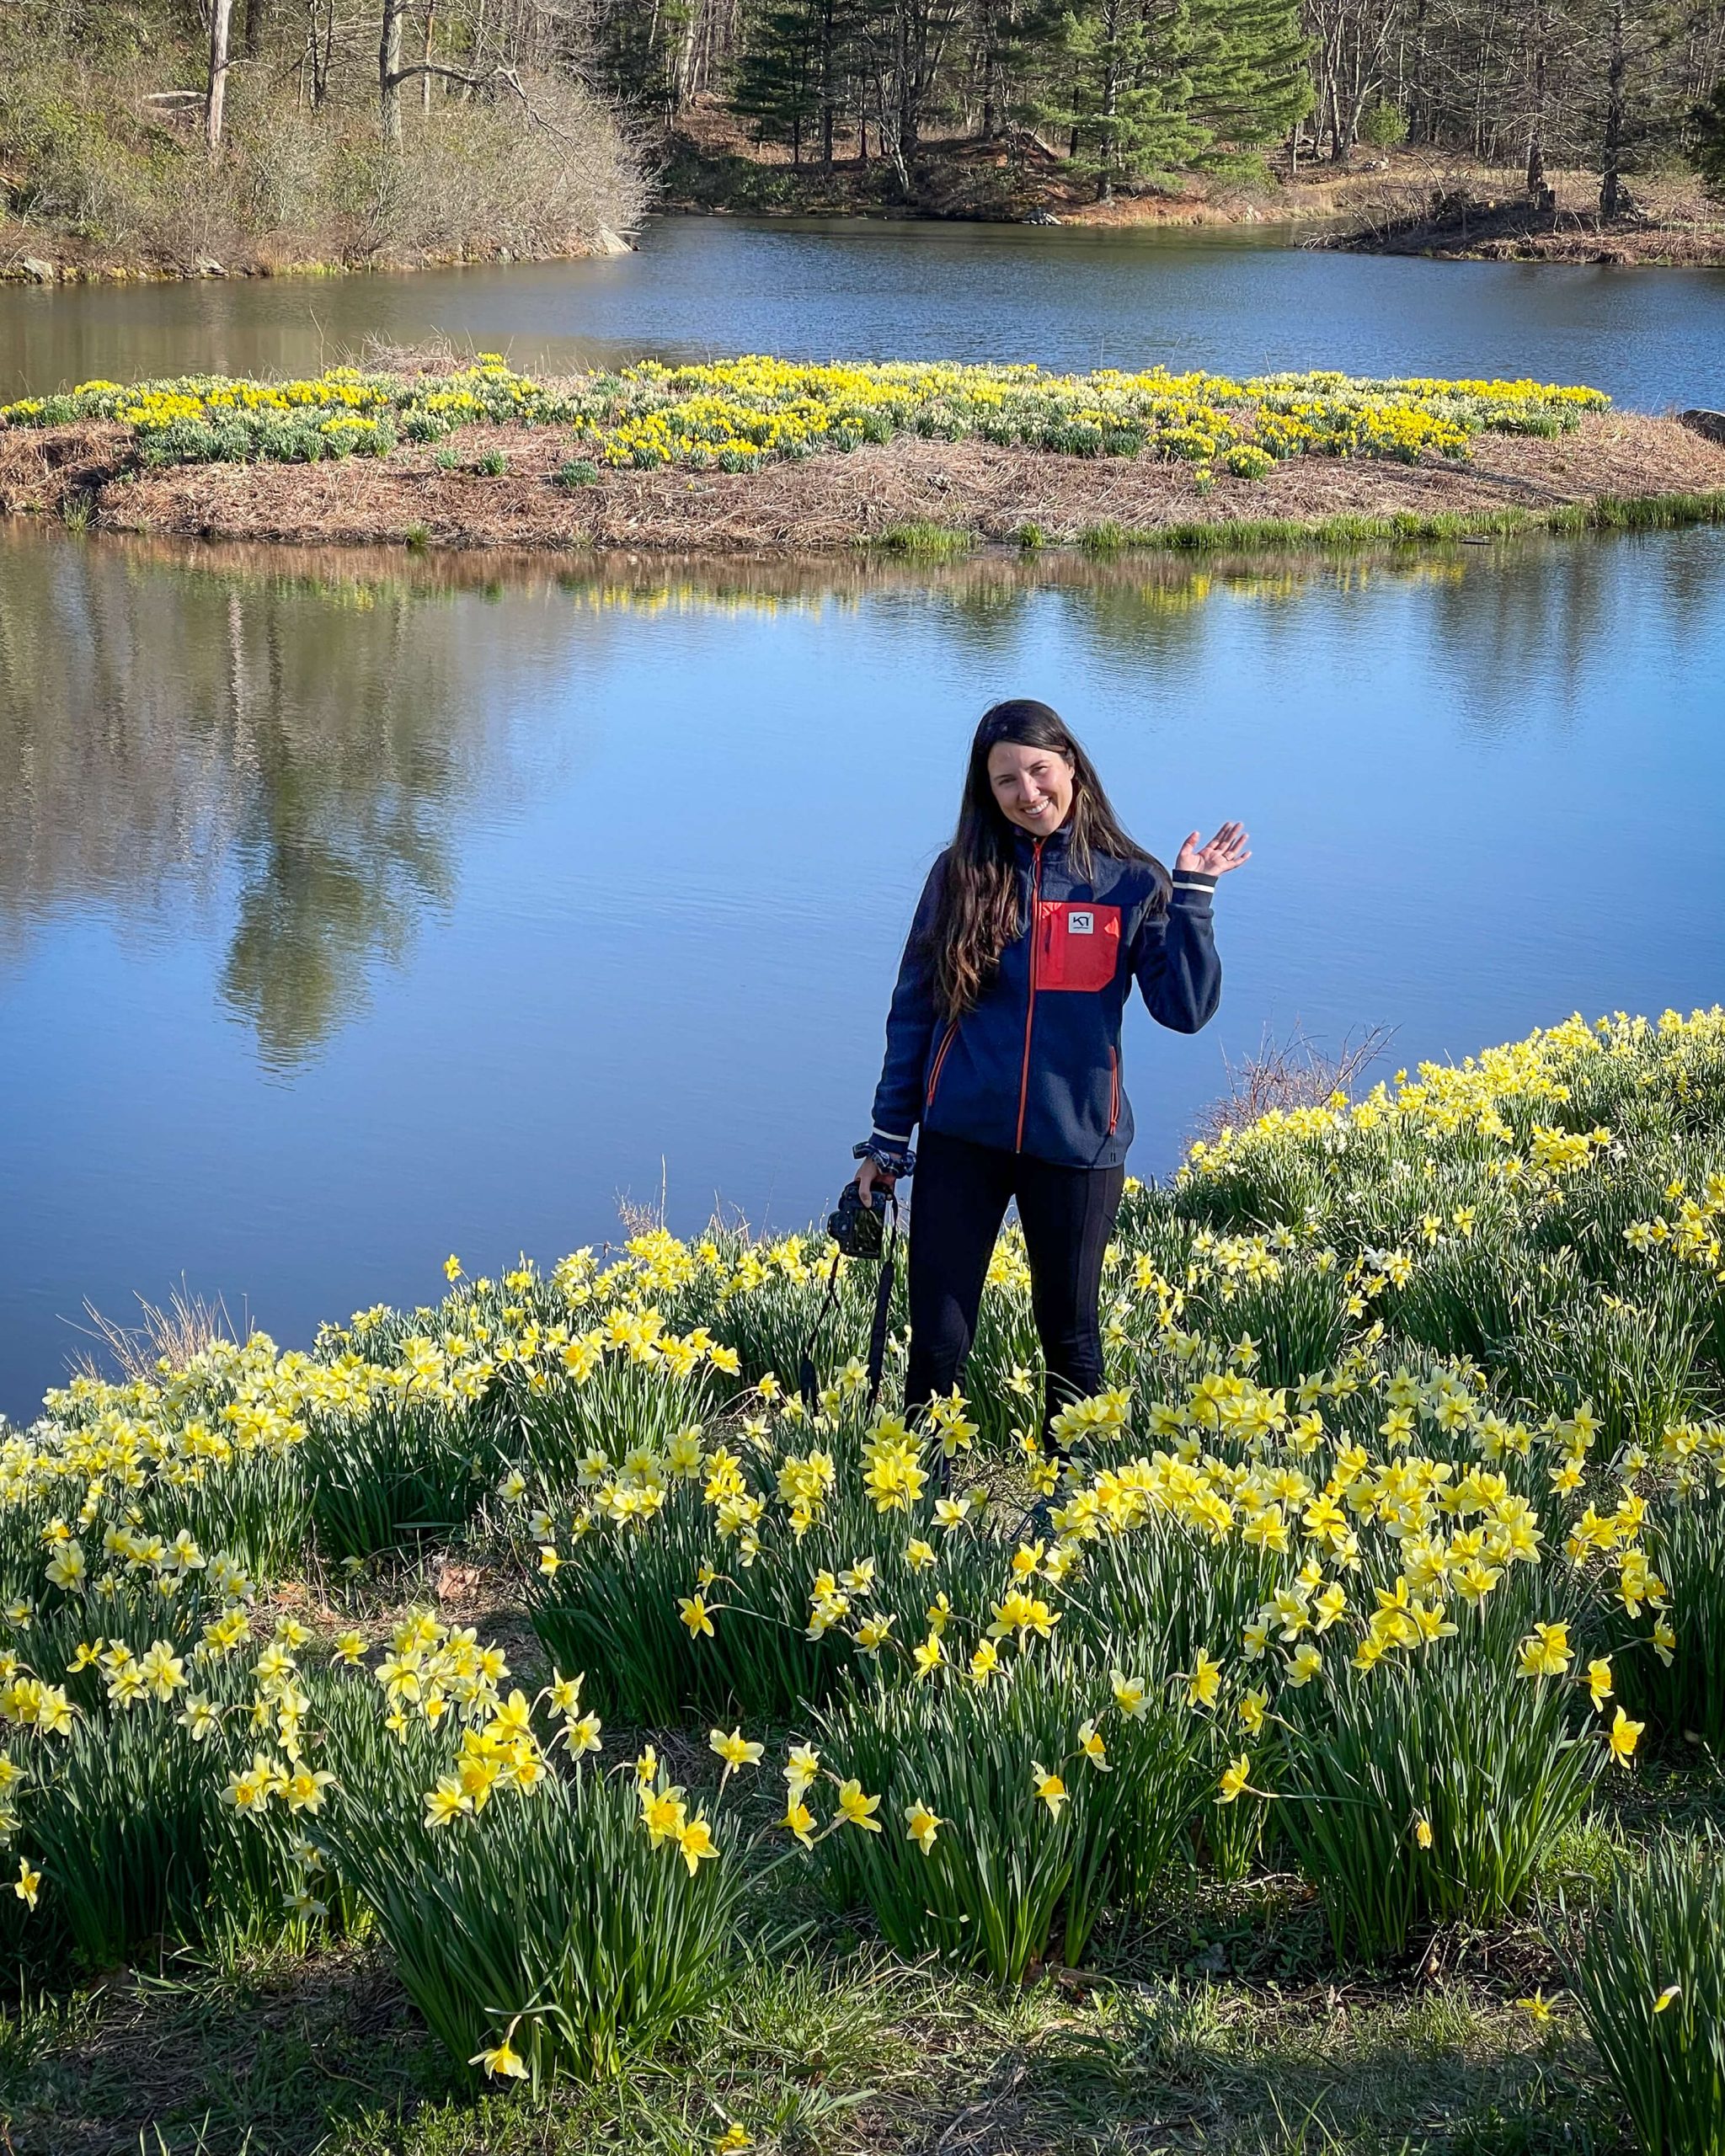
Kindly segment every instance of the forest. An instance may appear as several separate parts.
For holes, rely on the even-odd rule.
[[[1550,195],[1548,169],[1596,174],[1602,216],[1632,208],[1636,173],[1725,170],[1725,6],[1721,0],[12,0],[15,62],[0,84],[0,236],[10,266],[56,251],[212,269],[579,253],[618,243],[654,202],[695,120],[724,128],[741,158],[875,174],[879,199],[924,207],[927,165],[964,144],[1010,169],[1057,168],[1068,189],[1100,201],[1202,173],[1268,187],[1316,165],[1346,173],[1402,149],[1516,174],[1535,205]]]

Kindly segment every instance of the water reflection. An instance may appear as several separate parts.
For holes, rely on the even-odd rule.
[[[0,537],[0,767],[16,776],[0,808],[0,934],[16,944],[34,921],[95,905],[163,926],[185,905],[222,915],[227,938],[220,998],[254,1033],[260,1060],[278,1071],[300,1065],[363,1005],[371,969],[403,957],[422,915],[449,901],[457,830],[474,795],[508,784],[474,680],[499,659],[482,614],[471,622],[390,578],[242,567],[236,575],[186,570],[145,550],[48,543],[15,528]]]
[[[505,813],[525,782],[509,755],[509,712],[540,655],[516,635],[516,616],[553,606],[564,623],[574,683],[619,619],[634,637],[654,619],[868,614],[880,637],[937,611],[947,645],[982,664],[1009,665],[1037,609],[1059,604],[1070,636],[1095,665],[1161,684],[1195,665],[1222,606],[1249,605],[1268,645],[1299,643],[1316,592],[1344,636],[1393,591],[1401,622],[1414,594],[1465,724],[1486,734],[1526,724],[1534,696],[1568,712],[1643,595],[1608,546],[1527,545],[1485,559],[1471,549],[1337,558],[988,557],[937,569],[856,561],[613,561],[586,571],[543,560],[144,541],[80,544],[16,526],[0,532],[0,766],[14,776],[0,805],[0,947],[17,949],[49,917],[99,909],[167,936],[187,912],[220,921],[219,1001],[248,1027],[264,1067],[291,1073],[366,1007],[369,979],[407,958],[420,922],[453,904],[464,825]],[[1720,605],[1717,549],[1667,547],[1657,581],[1669,632],[1692,633]],[[532,784],[547,783],[539,739]]]
[[[1085,736],[1130,828],[1160,851],[1236,813],[1253,830],[1254,862],[1218,909],[1226,988],[1215,1025],[1188,1041],[1129,1017],[1124,1062],[1140,1129],[1134,1168],[1163,1171],[1232,1058],[1297,1021],[1321,1041],[1377,1022],[1398,1027],[1393,1060],[1462,1054],[1568,1014],[1714,1001],[1725,969],[1725,857],[1670,842],[1674,816],[1706,830],[1725,807],[1716,686],[1725,666],[1725,532],[1327,558],[987,557],[941,569],[862,562],[553,561],[99,542],[11,526],[0,539],[0,1405],[21,1413],[78,1344],[63,1316],[185,1281],[298,1341],[328,1314],[431,1292],[451,1246],[492,1266],[524,1247],[544,1257],[613,1231],[618,1193],[669,1190],[671,1225],[698,1229],[718,1197],[760,1225],[801,1226],[827,1205],[867,1111],[890,974],[921,870],[949,827],[969,725],[998,695],[1044,695]]]

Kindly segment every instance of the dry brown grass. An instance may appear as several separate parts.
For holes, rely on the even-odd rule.
[[[1395,1027],[1374,1025],[1356,1040],[1350,1032],[1333,1051],[1322,1049],[1297,1021],[1286,1038],[1279,1042],[1266,1025],[1257,1053],[1236,1062],[1223,1054],[1229,1080],[1228,1091],[1206,1106],[1194,1122],[1188,1139],[1214,1142],[1226,1128],[1241,1128],[1272,1111],[1322,1105],[1338,1091],[1351,1097],[1360,1076],[1384,1054],[1394,1036]]]
[[[1547,510],[1610,497],[1640,498],[1725,490],[1725,449],[1668,419],[1617,414],[1586,416],[1576,434],[1551,440],[1485,434],[1466,463],[1295,458],[1255,482],[1220,478],[1205,493],[1189,467],[1143,459],[1079,458],[972,440],[948,442],[912,437],[736,474],[671,468],[604,471],[595,484],[570,492],[553,483],[569,442],[560,430],[470,427],[457,437],[462,467],[441,470],[429,448],[315,465],[209,465],[134,472],[124,429],[95,423],[50,430],[0,430],[0,511],[59,514],[83,499],[94,525],[116,531],[295,543],[385,544],[417,538],[430,547],[770,554],[846,548],[916,522],[961,530],[980,543],[1010,542],[1027,523],[1057,544],[1108,524],[1132,529],[1410,513],[1421,516]],[[509,468],[494,478],[471,467],[490,450],[502,451]]]
[[[98,1345],[77,1358],[76,1373],[93,1377],[111,1376],[104,1362],[117,1370],[122,1381],[155,1380],[161,1358],[180,1368],[216,1342],[232,1342],[238,1337],[224,1303],[209,1301],[182,1287],[172,1292],[165,1310],[139,1297],[140,1315],[136,1324],[126,1326],[86,1300],[84,1306],[90,1335]]]

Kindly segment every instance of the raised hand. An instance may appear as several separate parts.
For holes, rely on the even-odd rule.
[[[1208,843],[1199,846],[1199,831],[1194,829],[1181,846],[1175,867],[1217,876],[1239,867],[1250,857],[1248,835],[1238,821],[1231,820],[1224,823]]]

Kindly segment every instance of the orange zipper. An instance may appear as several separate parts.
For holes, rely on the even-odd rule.
[[[932,1105],[943,1064],[957,1031],[957,1021],[952,1021],[938,1049],[930,1075],[924,1106]]]
[[[1041,925],[1039,915],[1041,860],[1044,841],[1033,841],[1034,857],[1029,946],[1029,985],[1021,1080],[1021,1091],[1014,1149],[1021,1151],[1028,1100],[1028,1084],[1030,1060],[1031,1038],[1038,975],[1037,957]]]
[[[1118,1054],[1111,1049],[1109,1052],[1110,1086],[1110,1112],[1108,1127],[1109,1136],[1114,1134],[1118,1120],[1119,1104],[1119,1083]]]

